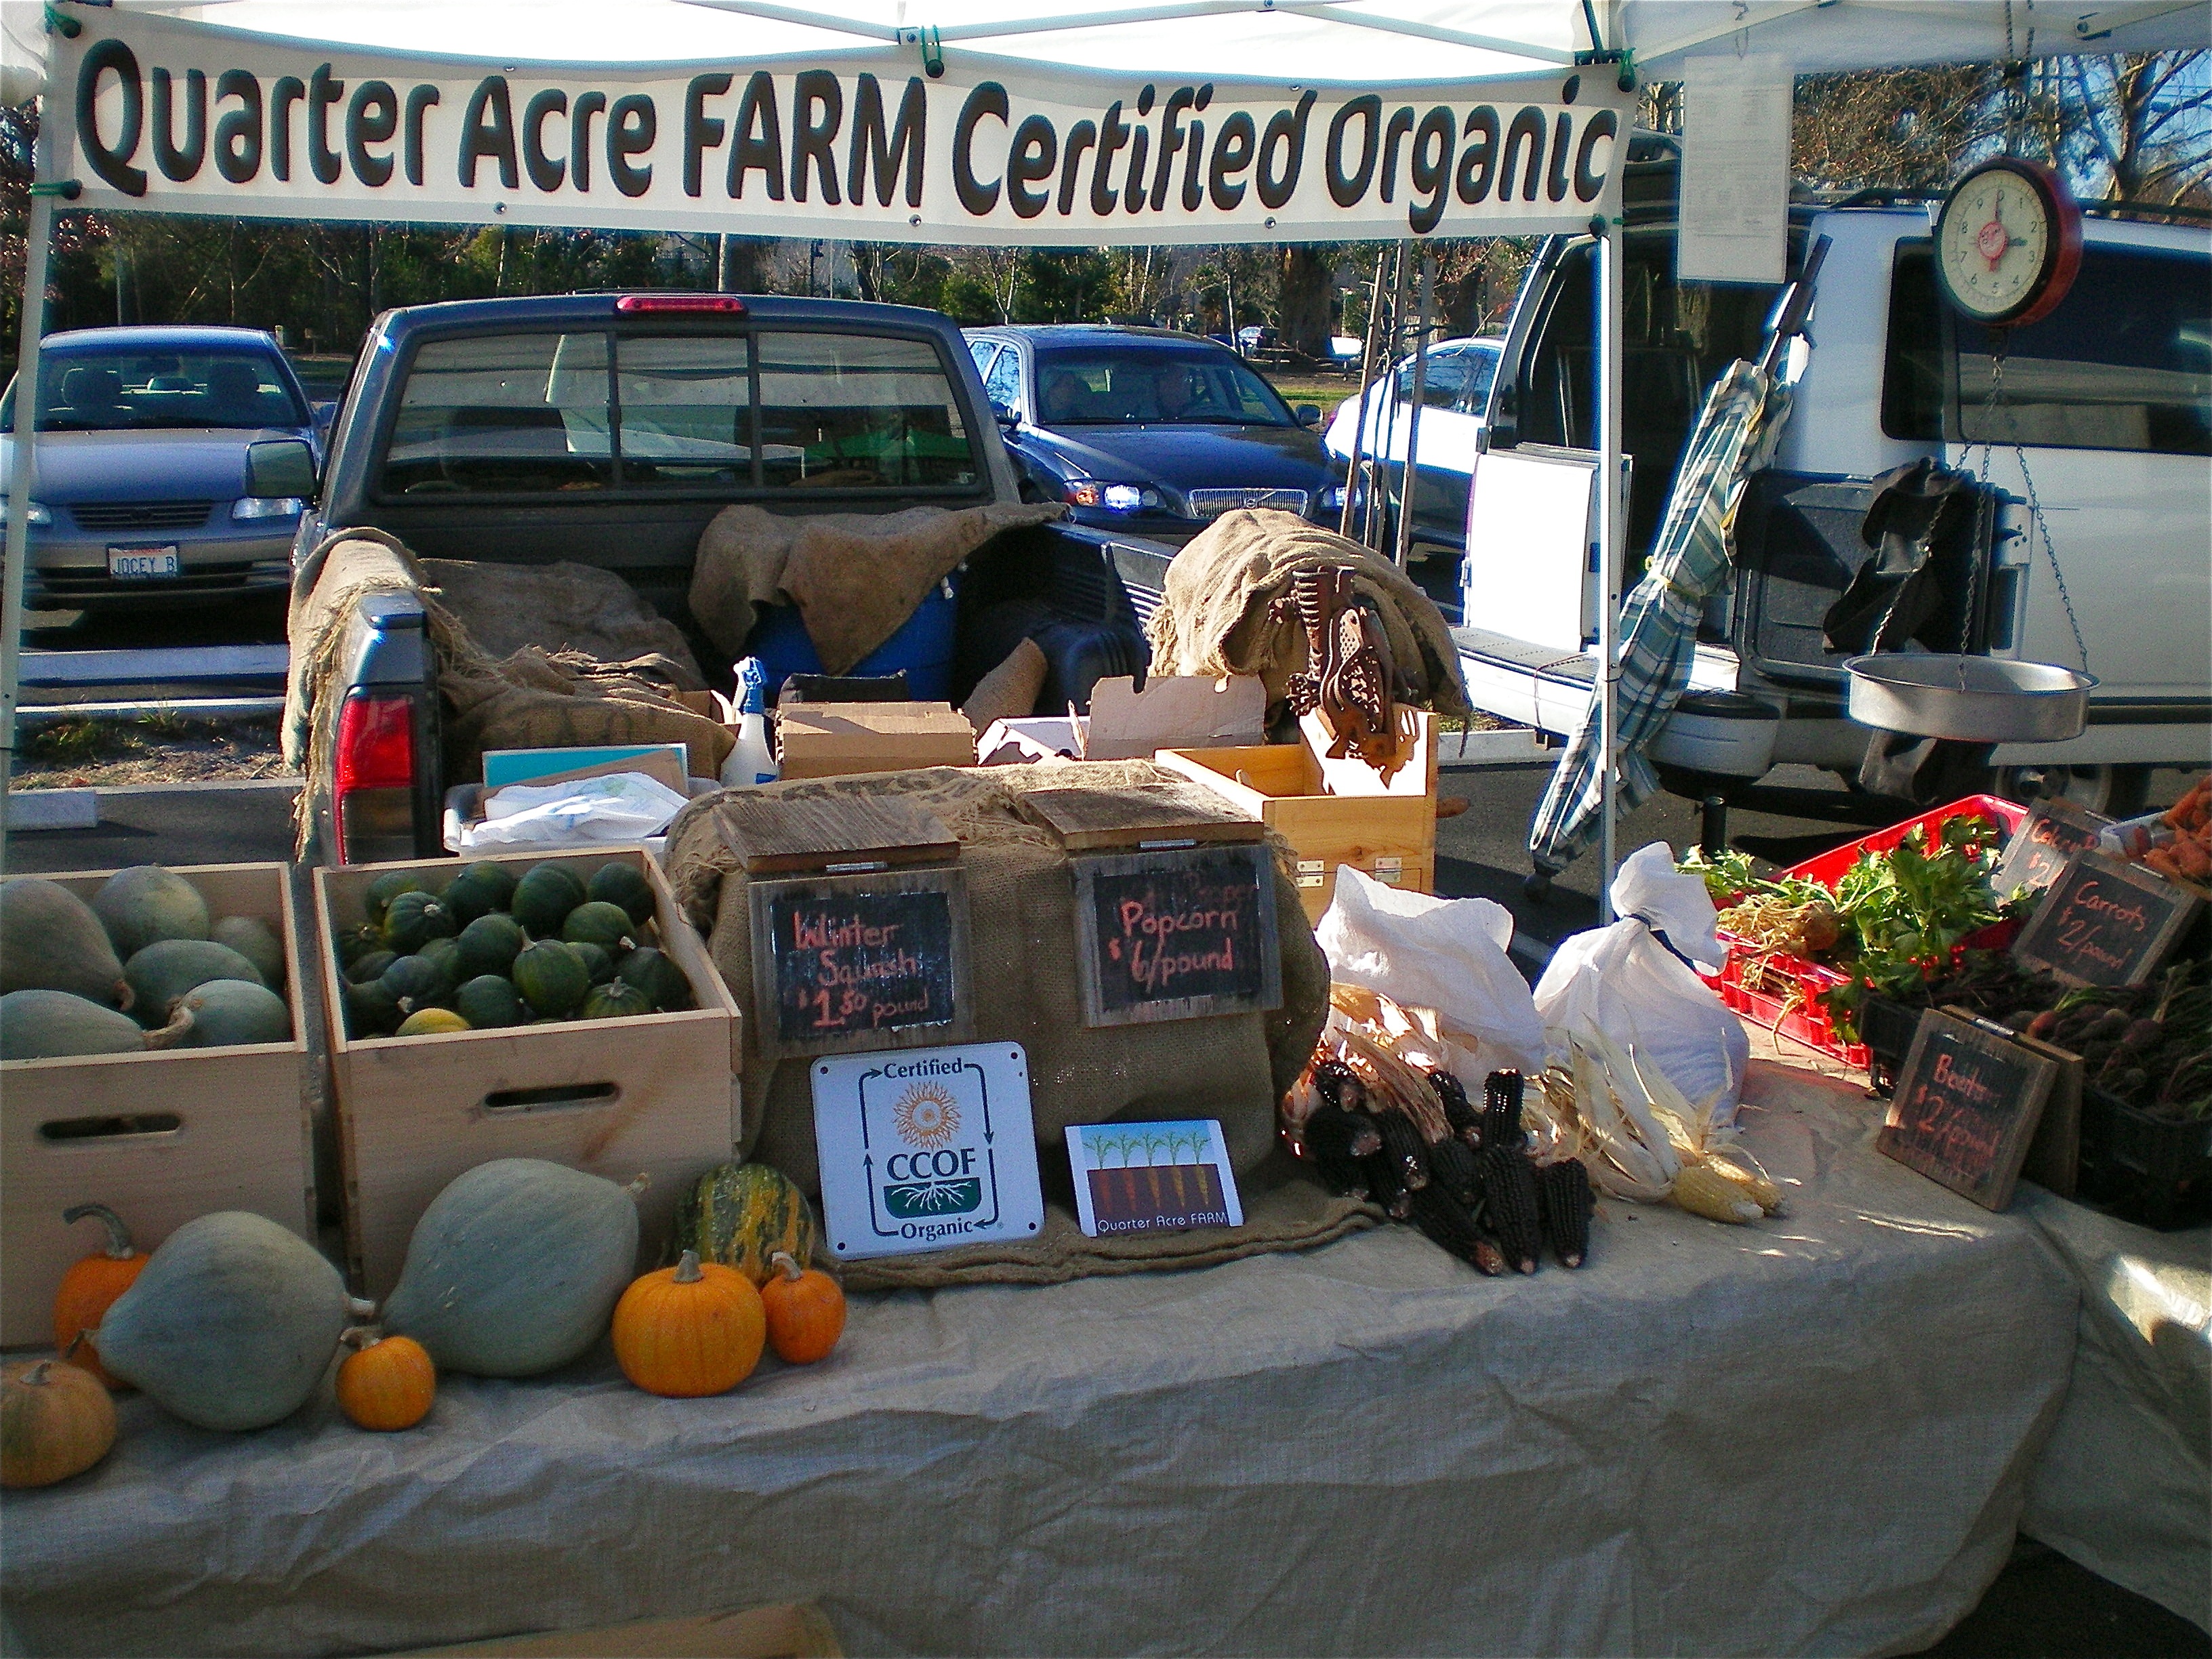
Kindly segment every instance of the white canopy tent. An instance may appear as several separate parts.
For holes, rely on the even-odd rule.
[[[1689,56],[1754,49],[1786,57],[1799,71],[2206,45],[2209,0],[2124,0],[2038,9],[2032,0],[1169,0],[1085,7],[1040,0],[853,0],[833,9],[741,0],[233,0],[0,6],[0,98],[46,97],[29,223],[21,383],[34,389],[55,204],[117,211],[672,229],[937,242],[1167,243],[1455,237],[1589,230],[1600,234],[1599,477],[1617,477],[1620,447],[1619,156],[1635,81],[1674,76]],[[9,514],[0,628],[0,782],[13,755],[27,515]],[[1601,744],[1609,754],[1623,515],[1602,491]],[[35,447],[29,420],[10,457],[9,499],[34,499]],[[1613,865],[1610,767],[1601,848],[1607,884]]]

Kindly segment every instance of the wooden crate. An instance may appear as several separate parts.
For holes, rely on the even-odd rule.
[[[697,1008],[685,1012],[412,1037],[349,1040],[343,1030],[343,983],[331,942],[339,931],[362,921],[366,886],[387,871],[415,871],[439,887],[462,866],[451,859],[316,870],[317,951],[324,980],[344,1180],[348,1261],[361,1293],[380,1301],[396,1282],[416,1221],[451,1179],[478,1164],[505,1157],[543,1158],[626,1183],[642,1172],[652,1181],[641,1203],[641,1250],[657,1255],[681,1193],[703,1170],[736,1155],[742,1018],[697,934],[684,922],[659,865],[639,848],[500,856],[519,872],[544,862],[570,867],[582,880],[611,860],[635,864],[653,884],[662,946],[690,977]]]
[[[1283,833],[1297,851],[1300,899],[1310,921],[1317,921],[1333,896],[1337,867],[1347,864],[1390,886],[1430,893],[1435,887],[1437,755],[1432,716],[1424,711],[1401,708],[1403,740],[1414,746],[1412,757],[1387,782],[1362,761],[1329,758],[1315,716],[1304,718],[1300,743],[1265,746],[1160,750],[1156,763],[1205,785],[1243,811]]]
[[[60,1212],[78,1202],[101,1201],[121,1215],[140,1249],[150,1250],[185,1222],[219,1210],[250,1210],[315,1240],[307,1022],[303,1016],[299,961],[286,866],[257,863],[177,868],[206,897],[211,919],[243,915],[265,921],[283,945],[293,1038],[286,1042],[0,1063],[0,1343],[15,1347],[50,1342],[52,1297],[65,1269],[106,1242],[97,1223],[64,1226]],[[47,877],[88,902],[112,871]]]

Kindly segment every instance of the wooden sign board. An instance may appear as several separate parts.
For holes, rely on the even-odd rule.
[[[2069,985],[2141,985],[2153,975],[2195,917],[2201,902],[2195,894],[2156,875],[2092,853],[2077,853],[2067,860],[2013,946],[2013,956],[2024,968],[2045,969]]]
[[[2005,1029],[1955,1010],[1925,1010],[1896,1083],[1887,1120],[1876,1139],[1876,1150],[1994,1212],[2006,1208],[2060,1067],[2058,1061],[2014,1042]]]
[[[893,865],[942,862],[958,855],[957,838],[933,815],[896,797],[850,795],[810,799],[732,792],[714,807],[715,825],[727,848],[749,875],[864,869]]]
[[[2014,1040],[2031,1051],[2051,1059],[2058,1068],[2021,1168],[2021,1175],[2060,1197],[2074,1197],[2077,1187],[2084,1065],[2081,1057],[2065,1049],[2021,1035]]]
[[[753,978],[760,1051],[775,1055],[889,1048],[963,1040],[973,1030],[969,909],[963,872],[950,868],[756,881],[750,885]]]
[[[2021,889],[2039,892],[2048,888],[2072,854],[2096,848],[2100,832],[2112,821],[2057,799],[2034,801],[2008,846],[1991,878],[1992,887],[2001,899]]]
[[[1079,981],[1086,1025],[1096,1026],[1186,1018],[1276,1008],[1283,1000],[1272,855],[1264,845],[1245,844],[1074,859]]]
[[[1264,839],[1264,823],[1227,806],[1219,796],[1197,784],[1177,781],[1112,791],[1079,787],[1033,791],[1017,796],[1015,805],[1022,817],[1051,830],[1070,854],[1104,850],[1164,850],[1209,842],[1255,843]]]

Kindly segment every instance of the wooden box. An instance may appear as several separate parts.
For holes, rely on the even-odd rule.
[[[416,1219],[451,1179],[478,1164],[506,1157],[537,1157],[628,1183],[642,1172],[651,1182],[641,1202],[642,1252],[657,1255],[682,1192],[702,1171],[736,1155],[741,1016],[698,936],[683,919],[659,866],[640,848],[501,856],[519,872],[543,862],[567,866],[583,879],[611,860],[636,864],[654,886],[661,946],[687,974],[697,1006],[693,1011],[419,1036],[350,1040],[343,1030],[343,984],[331,939],[364,919],[363,891],[378,875],[401,869],[422,872],[426,886],[442,886],[462,866],[453,860],[402,862],[315,871],[318,968],[324,977],[343,1172],[348,1261],[361,1293],[380,1301],[396,1283]]]
[[[1387,781],[1358,759],[1328,759],[1315,716],[1306,716],[1298,744],[1246,747],[1160,750],[1156,763],[1207,786],[1239,809],[1281,832],[1297,850],[1300,899],[1310,921],[1317,921],[1333,896],[1337,867],[1348,864],[1388,885],[1427,893],[1435,884],[1437,754],[1431,714],[1401,708],[1401,742],[1412,749],[1407,759]]]
[[[0,1341],[12,1347],[50,1342],[52,1297],[66,1267],[106,1243],[97,1222],[64,1225],[61,1212],[80,1202],[105,1202],[124,1219],[139,1249],[149,1251],[184,1222],[221,1210],[253,1211],[315,1240],[308,1032],[300,992],[301,973],[286,866],[259,863],[177,867],[205,896],[211,919],[245,915],[267,922],[284,947],[293,1037],[286,1042],[0,1063]],[[88,902],[112,872],[47,877]]]

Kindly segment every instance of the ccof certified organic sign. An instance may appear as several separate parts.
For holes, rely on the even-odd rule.
[[[920,1252],[988,1241],[1030,1239],[1040,1231],[1043,1213],[1024,1053],[1019,1045],[992,1043],[821,1057],[809,1062],[825,1221],[832,1250],[844,1260]]]

